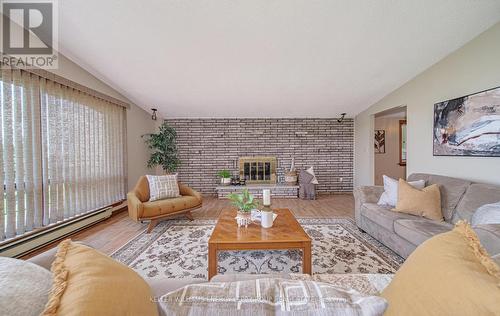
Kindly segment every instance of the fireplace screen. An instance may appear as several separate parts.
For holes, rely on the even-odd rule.
[[[247,183],[263,183],[272,184],[276,183],[276,157],[243,157],[239,159],[239,167],[240,179],[245,179]]]

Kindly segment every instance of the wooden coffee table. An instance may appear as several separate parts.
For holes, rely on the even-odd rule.
[[[303,256],[303,273],[311,274],[312,265],[311,262],[311,239],[305,232],[293,215],[288,209],[275,209],[274,212],[278,215],[274,222],[273,227],[265,229],[260,226],[260,223],[252,223],[247,228],[243,227],[238,228],[235,220],[236,214],[236,210],[223,210],[208,242],[208,275],[209,281],[217,272],[217,252],[220,250],[245,250],[288,249],[301,249]]]

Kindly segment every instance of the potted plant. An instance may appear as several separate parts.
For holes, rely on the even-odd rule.
[[[220,171],[216,174],[220,177],[221,181],[222,186],[223,185],[227,185],[231,184],[231,172],[225,169]]]
[[[244,189],[241,194],[236,193],[232,193],[227,196],[231,201],[232,205],[238,208],[236,219],[237,223],[239,227],[243,226],[247,227],[251,222],[251,211],[257,207],[257,204],[252,194],[249,193],[248,189]]]
[[[152,152],[147,164],[148,168],[153,168],[156,166],[161,166],[166,173],[172,173],[178,168],[180,161],[177,156],[176,137],[176,133],[175,129],[168,125],[165,121],[159,128],[159,132],[157,133],[148,134],[141,136],[146,139],[144,140],[148,147]]]

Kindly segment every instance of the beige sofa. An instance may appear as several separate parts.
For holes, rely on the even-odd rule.
[[[415,216],[392,211],[387,207],[376,205],[384,190],[382,186],[362,186],[355,189],[355,217],[357,226],[403,257],[407,257],[414,251],[416,247],[429,238],[437,234],[451,230],[456,222],[462,219],[469,221],[476,209],[483,205],[500,201],[500,187],[486,184],[476,183],[466,180],[431,174],[417,173],[408,176],[408,181],[425,180],[427,185],[436,184],[440,185],[443,214],[445,218],[445,222],[439,222]],[[500,253],[500,225],[491,224],[474,227],[484,246],[492,256]]]
[[[156,300],[167,293],[183,287],[187,285],[207,282],[206,280],[197,278],[188,278],[176,279],[165,277],[156,277],[154,278],[145,278],[145,280],[151,288],[154,296]],[[225,282],[249,280],[254,280],[256,279],[270,277],[270,275],[256,274],[236,274],[222,275],[220,274],[213,277],[209,282]],[[36,264],[50,271],[53,260],[54,261],[56,252],[58,248],[56,247],[49,250],[27,260],[32,263]],[[291,278],[290,274],[284,273],[274,274],[271,276],[287,279]],[[159,315],[164,316],[162,310],[158,306]],[[391,280],[387,280],[387,284]]]
[[[180,288],[186,285],[205,282],[207,281],[202,279],[188,278],[176,279],[165,277],[157,277],[145,279],[150,286],[155,297],[159,297],[169,292]],[[27,260],[32,263],[36,264],[50,271],[54,257],[58,247],[56,247],[49,250]],[[265,277],[270,275],[254,274],[242,274],[234,275],[228,274],[230,275],[217,275],[212,278],[210,282],[227,282],[239,280],[256,279]],[[273,276],[284,278],[290,278],[289,274],[282,273],[284,274],[274,274]]]

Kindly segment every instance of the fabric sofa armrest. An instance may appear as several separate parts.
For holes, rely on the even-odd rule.
[[[358,227],[360,226],[361,216],[360,212],[361,210],[361,206],[365,203],[377,203],[381,196],[384,191],[384,186],[361,186],[354,189],[354,193],[355,205],[355,217]]]
[[[201,204],[202,201],[202,196],[200,193],[184,184],[180,183],[179,182],[179,186],[180,194],[183,196],[192,196],[198,199]]]
[[[33,263],[42,267],[50,271],[51,269],[52,262],[54,261],[58,248],[58,246],[57,246],[50,249],[31,258],[27,259],[27,261]],[[76,243],[85,245],[90,247],[91,246],[85,244],[85,243],[78,241],[74,243]]]
[[[481,242],[482,245],[491,257],[493,257],[496,262],[500,261],[500,224],[483,224],[474,226],[473,225],[473,229],[476,233]]]
[[[137,221],[142,217],[143,211],[143,204],[139,199],[137,195],[134,191],[127,193],[127,199],[128,211],[130,218],[135,219],[133,220]]]
[[[50,271],[51,269],[52,262],[54,261],[56,252],[57,252],[58,247],[54,247],[50,249],[31,258],[26,261],[33,263],[42,267]]]

